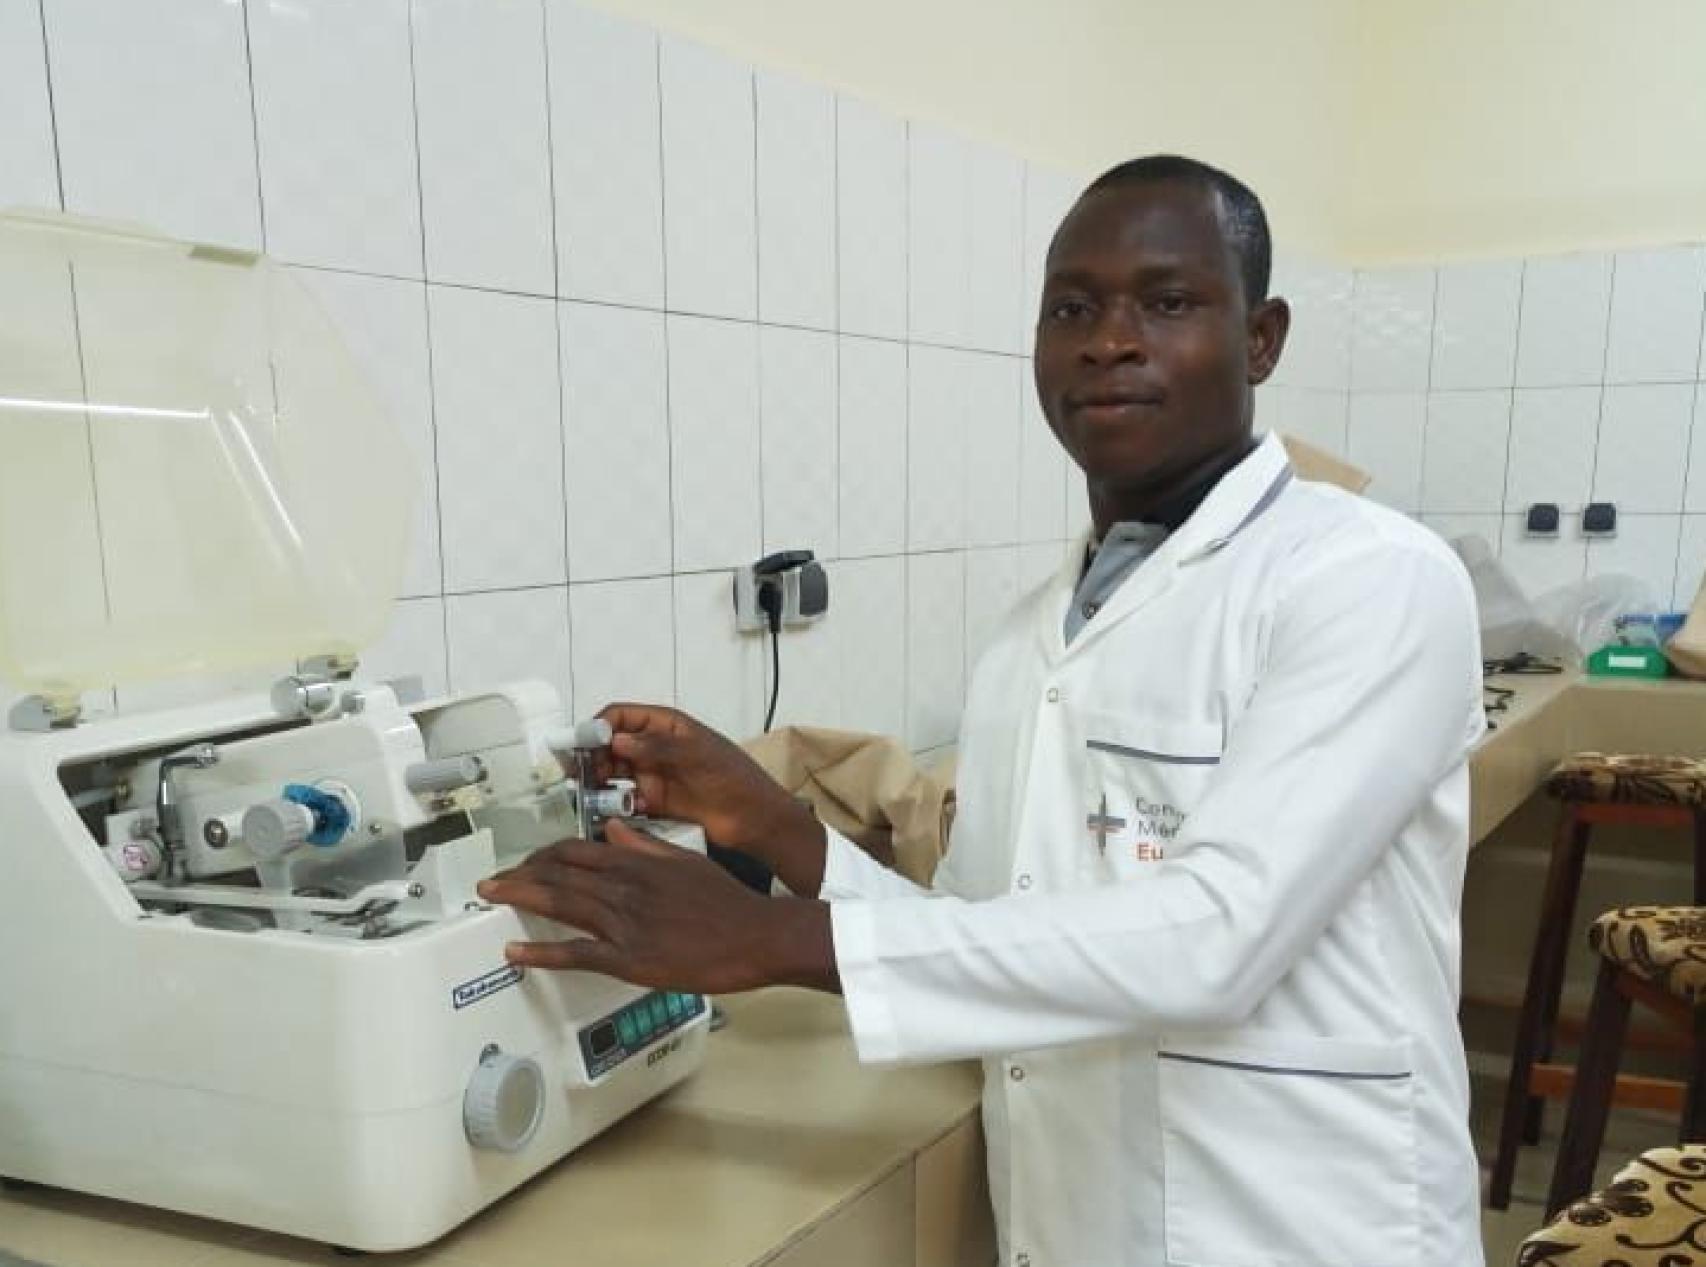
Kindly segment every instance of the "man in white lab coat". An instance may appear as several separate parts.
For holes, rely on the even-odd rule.
[[[1270,248],[1260,203],[1232,177],[1185,159],[1150,158],[1113,169],[1081,196],[1052,241],[1036,342],[1036,385],[1051,428],[1086,474],[1095,529],[1087,543],[1006,619],[974,674],[962,725],[958,821],[932,893],[919,890],[815,822],[725,740],[673,710],[615,706],[616,754],[652,812],[702,822],[711,838],[768,862],[797,898],[759,898],[709,864],[615,824],[604,846],[565,841],[490,883],[485,894],[585,930],[585,939],[512,947],[517,963],[608,972],[640,983],[721,992],[784,982],[842,991],[861,1058],[879,1063],[982,1057],[989,1172],[1004,1265],[1023,1267],[1472,1267],[1482,1262],[1464,1056],[1456,1021],[1460,894],[1467,849],[1468,751],[1483,729],[1472,591],[1452,552],[1418,524],[1338,490],[1294,479],[1278,439],[1254,436],[1254,388],[1274,371],[1289,324],[1285,302],[1267,295]]]

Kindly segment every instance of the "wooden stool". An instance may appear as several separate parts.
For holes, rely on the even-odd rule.
[[[1571,1206],[1520,1245],[1515,1267],[1706,1267],[1706,1151],[1704,1147],[1650,1150],[1622,1168],[1607,1188]]]
[[[1638,1000],[1689,1034],[1694,1041],[1686,1100],[1680,1083],[1645,1079],[1647,1089],[1668,1091],[1669,1106],[1682,1109],[1681,1143],[1706,1143],[1706,1034],[1701,1033],[1706,1001],[1706,907],[1633,907],[1610,912],[1593,922],[1589,940],[1602,959],[1548,1199],[1548,1211],[1558,1211],[1590,1189],[1613,1100],[1617,1098],[1621,1049],[1632,1002]],[[1706,1264],[1706,1247],[1703,1243],[1701,1263]],[[1647,1104],[1662,1102],[1649,1095]]]
[[[1512,1057],[1497,1151],[1489,1184],[1488,1205],[1495,1209],[1508,1208],[1518,1151],[1523,1142],[1538,1142],[1544,1099],[1566,1096],[1571,1080],[1556,1069],[1536,1070],[1551,1054],[1573,920],[1586,851],[1593,828],[1603,824],[1632,824],[1691,830],[1694,850],[1694,902],[1706,907],[1706,759],[1582,753],[1564,760],[1547,780],[1546,792],[1563,805],[1552,848],[1540,917]]]

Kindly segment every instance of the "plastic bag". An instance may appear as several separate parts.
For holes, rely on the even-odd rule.
[[[1469,572],[1477,602],[1484,660],[1508,659],[1523,653],[1546,658],[1570,657],[1576,654],[1570,642],[1538,614],[1506,568],[1497,560],[1485,538],[1470,534],[1450,542]]]
[[[1649,585],[1637,577],[1620,574],[1605,574],[1550,591],[1535,600],[1534,606],[1539,617],[1562,637],[1568,639],[1579,656],[1586,656],[1606,645],[1619,642],[1617,622],[1620,617],[1636,613],[1651,613],[1658,609],[1658,599]]]

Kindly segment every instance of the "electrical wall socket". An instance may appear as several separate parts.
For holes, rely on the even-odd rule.
[[[735,569],[733,576],[733,594],[737,626],[739,632],[763,632],[767,627],[766,616],[757,604],[757,580],[755,570],[751,565]]]
[[[784,627],[797,628],[814,624],[827,612],[828,600],[827,577],[820,563],[810,562],[761,579],[766,583],[782,586],[782,623]],[[768,629],[767,617],[758,604],[760,580],[753,565],[735,569],[733,576],[733,596],[738,632],[763,632]]]

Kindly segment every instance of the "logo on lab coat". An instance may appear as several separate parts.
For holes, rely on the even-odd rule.
[[[1164,859],[1167,845],[1174,839],[1185,819],[1185,812],[1172,804],[1136,795],[1129,809],[1122,805],[1111,806],[1109,795],[1105,792],[1087,817],[1086,824],[1099,853],[1106,855],[1110,846],[1141,862],[1157,862]]]

